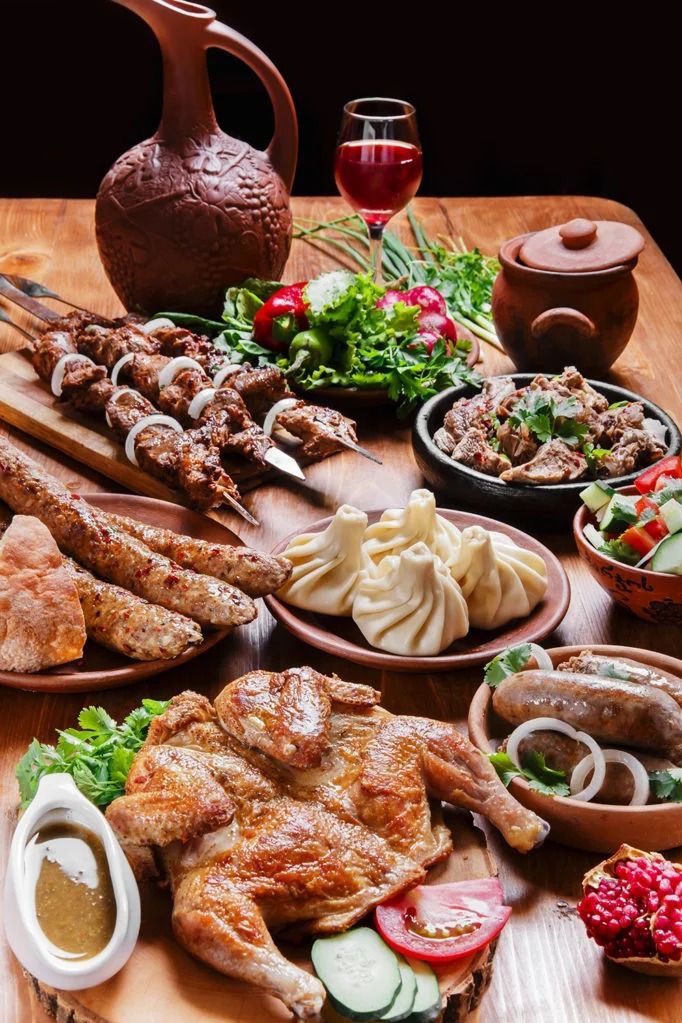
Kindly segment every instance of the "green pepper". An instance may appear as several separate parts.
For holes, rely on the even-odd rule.
[[[289,355],[293,360],[286,372],[287,376],[296,374],[304,368],[308,372],[329,363],[333,352],[333,345],[331,340],[321,328],[309,328],[298,333],[291,341],[288,351]]]

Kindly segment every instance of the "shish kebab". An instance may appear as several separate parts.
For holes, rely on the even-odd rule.
[[[58,330],[47,330],[39,338],[20,327],[0,311],[0,318],[19,331],[29,342],[32,362],[38,376],[50,385],[56,396],[79,410],[104,414],[115,435],[125,443],[127,456],[151,475],[185,494],[192,505],[204,511],[226,502],[250,522],[257,525],[256,520],[239,503],[239,493],[233,481],[223,468],[217,450],[208,446],[204,437],[196,437],[192,431],[183,432],[179,424],[160,414],[149,401],[129,388],[115,387],[107,377],[106,369],[81,356],[68,333]],[[14,298],[6,290],[6,285],[0,275],[0,292]]]
[[[209,339],[178,327],[165,317],[145,323],[143,318],[134,315],[111,321],[79,307],[34,281],[6,274],[7,279],[30,299],[24,306],[40,317],[40,303],[31,300],[33,296],[51,297],[77,309],[62,319],[64,329],[95,332],[95,328],[113,328],[122,332],[115,339],[106,334],[97,344],[94,338],[79,338],[79,350],[113,371],[120,358],[119,372],[135,354],[160,354],[173,359],[181,357],[195,359],[210,379],[198,377],[181,379],[175,398],[183,412],[191,411],[199,416],[202,426],[215,421],[217,434],[225,440],[226,427],[230,427],[234,436],[228,441],[226,454],[238,452],[262,464],[264,460],[295,475],[302,476],[294,460],[271,446],[270,433],[298,442],[300,454],[318,459],[346,447],[380,464],[381,460],[358,444],[354,422],[334,410],[308,404],[293,394],[282,371],[273,365],[254,369],[249,363],[234,364],[217,350]],[[158,388],[153,378],[154,367],[148,364],[143,370],[138,359],[138,375],[145,388],[136,385],[150,400],[158,401]],[[165,370],[164,386],[187,365],[159,366],[159,374]],[[221,395],[219,402],[212,400],[211,388],[225,385],[233,393]],[[263,431],[247,419],[247,413],[263,424]],[[214,407],[204,412],[210,400]]]

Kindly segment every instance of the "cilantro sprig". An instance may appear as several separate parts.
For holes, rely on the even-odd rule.
[[[641,554],[627,543],[619,538],[604,541],[599,548],[600,552],[620,562],[631,565],[636,565],[641,559]]]
[[[577,415],[582,409],[575,396],[559,397],[548,391],[528,389],[520,400],[514,406],[509,419],[511,425],[517,427],[525,425],[541,444],[556,438],[560,439],[570,446],[578,446],[588,432],[588,425],[577,420]]]
[[[488,755],[491,763],[505,786],[508,786],[514,777],[521,777],[527,780],[531,788],[545,795],[554,796],[568,796],[570,791],[565,771],[552,769],[546,762],[544,755],[537,751],[529,751],[522,759],[522,769],[516,766],[506,752],[499,751]]]
[[[493,689],[509,676],[524,669],[532,657],[531,644],[525,643],[508,649],[495,657],[484,666],[484,681]]]
[[[78,727],[59,731],[56,745],[40,743],[35,737],[16,767],[22,809],[28,806],[37,790],[40,779],[46,774],[67,773],[71,775],[80,791],[96,805],[103,808],[123,793],[127,776],[134,757],[145,740],[151,721],[166,710],[169,702],[145,699],[141,706],[132,711],[120,725],[102,708],[91,706],[82,709],[78,717]]]
[[[655,771],[649,773],[649,778],[652,790],[655,796],[660,799],[672,802],[682,802],[682,768],[671,768],[667,770]]]

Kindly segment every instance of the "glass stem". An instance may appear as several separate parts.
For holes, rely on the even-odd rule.
[[[384,229],[384,225],[378,224],[368,224],[369,240],[369,257],[374,283],[380,286],[383,277],[382,270],[382,250]]]

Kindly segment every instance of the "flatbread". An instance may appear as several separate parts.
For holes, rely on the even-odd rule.
[[[49,530],[34,516],[16,515],[0,540],[0,669],[19,672],[34,672],[81,658],[86,640],[85,623],[75,584],[64,564],[64,560]]]

